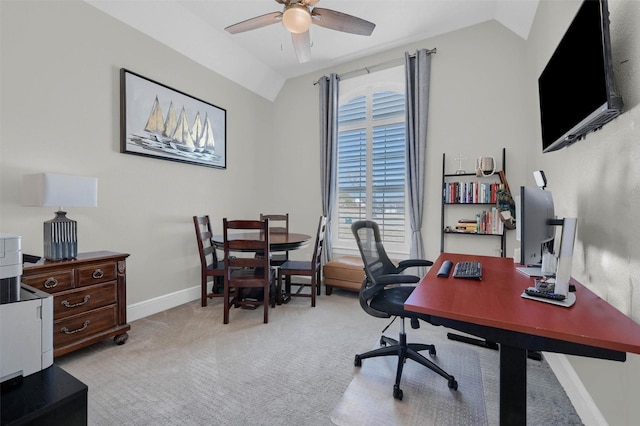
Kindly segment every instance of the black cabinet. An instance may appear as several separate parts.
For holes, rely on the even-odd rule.
[[[12,389],[3,390],[0,403],[1,409],[0,423],[4,426],[23,425],[57,425],[73,426],[87,425],[87,401],[88,387],[83,383],[59,367],[55,363],[48,368],[25,377],[20,385]]]

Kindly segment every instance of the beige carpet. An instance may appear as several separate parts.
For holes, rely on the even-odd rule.
[[[269,324],[262,324],[262,308],[251,311],[233,308],[229,324],[222,325],[222,302],[218,298],[202,309],[196,301],[132,322],[129,340],[119,347],[110,339],[56,359],[56,363],[88,385],[88,416],[90,425],[294,425],[333,426],[330,416],[343,402],[343,394],[354,404],[367,404],[393,411],[397,417],[385,424],[403,425],[452,424],[456,418],[474,415],[482,422],[480,402],[483,388],[489,426],[497,424],[498,384],[498,353],[446,340],[446,328],[424,325],[418,330],[406,329],[411,342],[436,342],[439,362],[459,381],[459,392],[450,391],[444,379],[425,369],[412,362],[407,362],[402,387],[405,396],[402,402],[394,401],[392,394],[395,367],[378,366],[372,359],[364,360],[361,368],[354,367],[354,355],[370,349],[389,321],[370,317],[360,308],[356,294],[335,291],[332,296],[320,296],[316,308],[309,307],[309,299],[296,299],[269,312]],[[581,424],[562,388],[546,363],[529,361],[529,425]],[[368,385],[356,386],[362,378],[379,382],[381,391],[372,396]],[[397,320],[385,334],[397,336],[399,325]],[[451,412],[451,407],[465,406],[466,413]],[[481,366],[481,377],[471,375],[477,370],[478,358]],[[437,400],[436,410],[422,408],[433,407],[431,400]],[[457,424],[474,424],[463,420]]]
[[[476,351],[451,343],[438,343],[437,348],[438,357],[430,358],[449,373],[454,374],[460,386],[457,391],[448,388],[447,380],[412,360],[406,361],[400,386],[403,392],[402,402],[392,397],[397,361],[397,357],[383,357],[364,359],[360,368],[340,401],[331,414],[331,421],[340,426],[413,425],[484,425],[488,423],[484,399],[484,392],[479,355]]]

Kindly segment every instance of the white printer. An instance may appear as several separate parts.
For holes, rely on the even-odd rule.
[[[53,365],[53,296],[49,294],[21,283],[22,267],[21,236],[0,234],[0,383],[32,374]]]

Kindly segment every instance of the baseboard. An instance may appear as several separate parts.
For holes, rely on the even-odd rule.
[[[200,286],[195,286],[190,288],[161,296],[141,302],[127,306],[127,321],[129,322],[149,316],[154,314],[192,301],[200,298]]]
[[[544,356],[549,365],[560,382],[585,426],[608,426],[607,422],[586,389],[565,355],[556,353],[549,353],[545,352]]]
[[[129,322],[137,320],[192,301],[200,298],[200,286],[193,287],[168,294],[127,306],[127,321]],[[295,277],[295,282],[310,282],[310,277]]]

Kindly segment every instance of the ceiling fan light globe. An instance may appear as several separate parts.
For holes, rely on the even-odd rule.
[[[297,3],[289,5],[283,13],[282,18],[282,22],[286,29],[293,33],[304,33],[309,29],[311,22],[311,15],[307,7]]]

